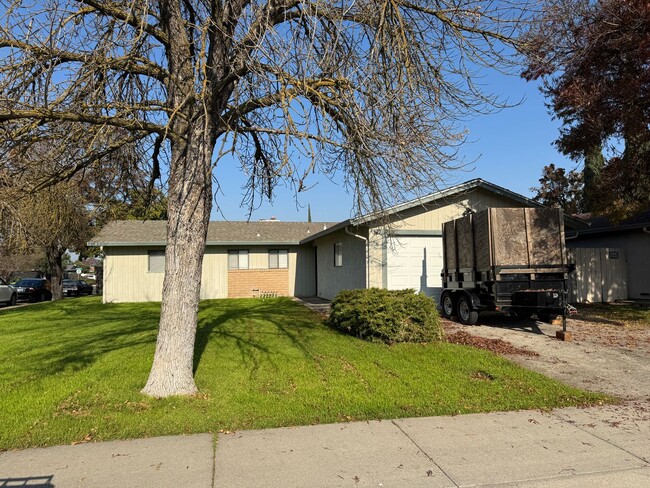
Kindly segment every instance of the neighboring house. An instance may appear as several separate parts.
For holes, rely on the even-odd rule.
[[[600,260],[600,264],[608,262],[607,267],[612,267],[614,260],[620,260],[624,271],[622,274],[624,282],[619,286],[627,286],[627,294],[622,298],[650,300],[650,209],[627,220],[614,224],[605,217],[594,217],[588,214],[577,216],[590,223],[590,228],[573,232],[567,230],[566,235],[567,248],[596,249],[602,250],[598,254],[594,254],[593,261]],[[603,272],[603,282],[611,287],[618,284]],[[602,299],[606,301],[607,293],[603,290]]]
[[[96,273],[97,269],[97,268],[102,266],[102,260],[94,257],[89,257],[91,258],[86,258],[81,261],[81,264],[83,268],[87,270],[88,273],[92,273],[92,274]]]
[[[538,203],[508,190],[480,179],[476,179],[391,208],[383,216],[371,215],[336,223],[283,222],[279,221],[239,222],[210,222],[202,275],[201,298],[250,297],[266,292],[291,296],[317,296],[331,300],[340,290],[370,287],[394,289],[412,288],[438,298],[441,290],[442,248],[442,224],[470,212],[476,212],[489,207],[540,207]],[[104,253],[104,302],[160,301],[164,267],[165,221],[119,221],[108,224],[88,245],[102,246]],[[581,221],[565,216],[565,226],[580,228]]]

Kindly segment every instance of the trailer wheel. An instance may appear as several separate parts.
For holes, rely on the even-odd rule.
[[[474,325],[477,323],[479,314],[478,311],[472,309],[471,302],[467,296],[462,296],[458,299],[457,310],[457,314],[460,322],[464,325]]]
[[[454,304],[452,294],[448,292],[444,292],[441,299],[441,304],[442,316],[446,318],[450,318],[454,312]]]

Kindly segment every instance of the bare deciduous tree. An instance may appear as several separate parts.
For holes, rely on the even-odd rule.
[[[61,175],[74,173],[116,150],[123,143],[149,144],[154,172],[169,167],[166,265],[159,333],[152,369],[143,393],[156,396],[196,393],[192,362],[204,248],[213,195],[212,169],[225,154],[237,157],[249,179],[249,203],[259,194],[270,196],[277,181],[288,181],[298,193],[307,187],[306,177],[316,170],[341,177],[356,197],[356,212],[380,209],[409,193],[434,186],[455,163],[456,149],[464,140],[463,121],[467,116],[501,107],[501,101],[484,91],[477,76],[482,68],[508,69],[516,38],[522,2],[453,0],[314,1],[310,0],[140,0],[36,0],[15,3],[3,0],[0,37],[0,139],[3,145],[27,145],[62,121],[74,127],[65,138],[96,134],[74,158],[57,170]]]
[[[82,249],[90,236],[91,228],[89,227],[90,215],[85,205],[85,201],[80,193],[77,181],[64,181],[50,185],[38,192],[26,192],[25,189],[33,179],[31,171],[18,177],[6,178],[6,173],[0,173],[0,254],[21,254],[43,251],[51,277],[52,299],[56,301],[63,298],[62,280],[63,276],[63,257],[67,249]],[[31,168],[37,175],[43,174],[36,168]]]

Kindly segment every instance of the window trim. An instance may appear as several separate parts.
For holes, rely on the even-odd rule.
[[[155,273],[157,274],[165,272],[165,250],[147,250],[147,273]],[[152,269],[152,257],[162,257],[162,270]]]
[[[342,248],[343,243],[342,241],[340,242],[335,242],[334,245],[334,267],[343,267],[343,253]]]
[[[250,269],[250,249],[230,249],[227,251],[228,257],[228,270],[246,270]],[[230,260],[231,256],[237,256],[237,267],[231,266]],[[246,255],[246,267],[242,267],[241,262],[241,257],[242,253]]]
[[[268,249],[268,269],[288,269],[289,254],[288,249]],[[277,256],[277,266],[271,266],[271,256]],[[285,256],[286,261],[284,266],[281,265],[280,260],[281,255]]]

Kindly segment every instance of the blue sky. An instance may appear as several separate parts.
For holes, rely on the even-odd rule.
[[[464,170],[453,173],[447,181],[438,186],[445,187],[475,178],[481,178],[527,196],[531,196],[530,187],[537,186],[543,166],[550,163],[570,169],[576,168],[576,164],[556,151],[552,143],[558,136],[559,122],[552,118],[544,104],[544,98],[539,92],[537,84],[527,82],[515,76],[493,75],[485,78],[486,90],[506,98],[512,103],[523,100],[521,104],[494,114],[477,117],[467,123],[470,141],[461,148],[461,153],[467,163],[476,161]],[[284,221],[303,221],[307,219],[307,204],[311,205],[313,221],[340,221],[351,217],[352,196],[346,193],[341,182],[333,182],[321,177],[313,180],[317,184],[307,192],[301,193],[297,204],[294,193],[288,188],[278,187],[272,203],[264,202],[262,206],[253,212],[251,220],[274,217]],[[223,191],[215,197],[222,213],[213,210],[212,220],[247,220],[248,208],[241,206],[242,190],[245,181],[236,164],[224,159],[215,172]]]

